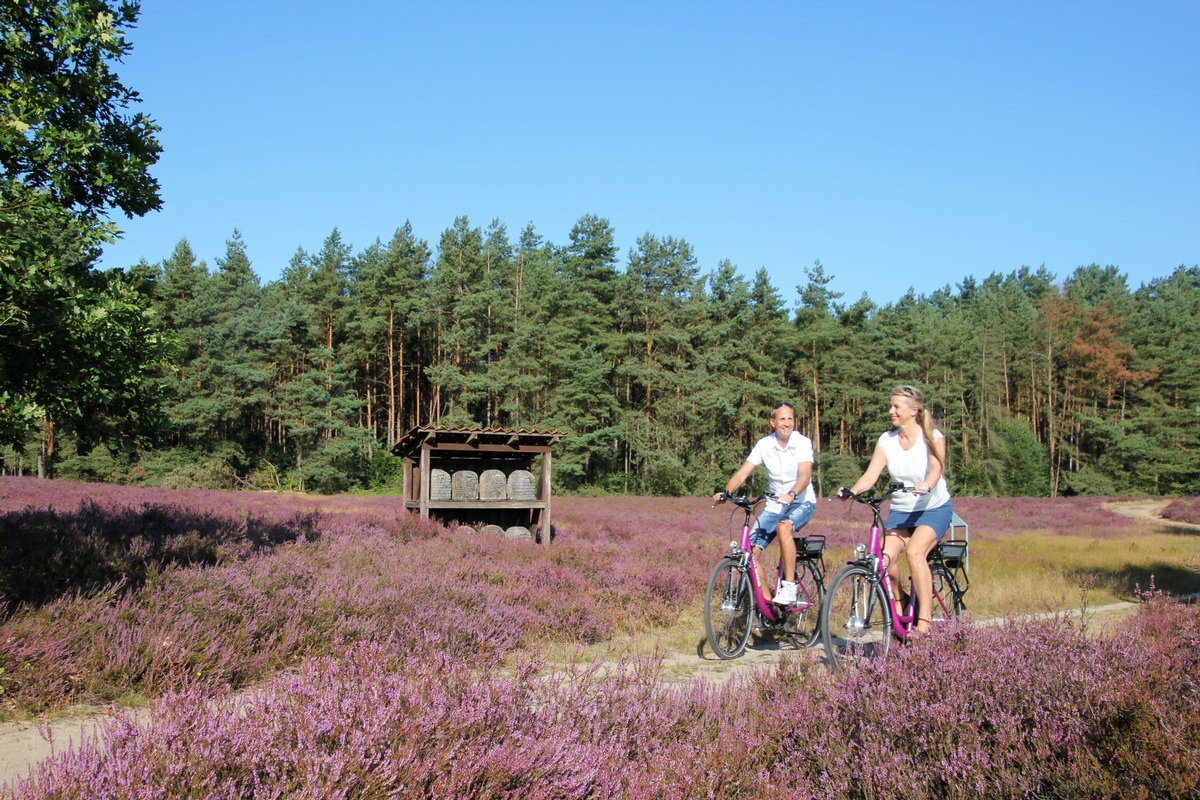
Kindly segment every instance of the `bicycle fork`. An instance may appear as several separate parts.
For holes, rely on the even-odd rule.
[[[738,573],[731,571],[727,579],[727,583],[723,595],[723,600],[721,606],[721,611],[726,614],[732,614],[738,609],[738,592],[742,582],[740,578],[734,578]]]
[[[738,558],[738,568],[728,572],[722,597],[721,612],[726,613],[732,613],[737,610],[739,602],[739,593],[744,585],[743,578],[753,566],[749,561],[749,555],[746,551],[738,549],[730,554]]]
[[[873,584],[869,582],[855,581],[853,589],[851,613],[845,626],[849,632],[860,637],[868,628],[869,606],[873,592]]]

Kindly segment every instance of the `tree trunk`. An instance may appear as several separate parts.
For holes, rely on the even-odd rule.
[[[819,379],[819,373],[816,365],[817,361],[816,345],[814,341],[812,354],[813,372],[813,423],[812,438],[815,452],[820,452],[821,448],[821,413]]]
[[[298,440],[297,445],[297,455],[296,459],[297,477],[298,491],[303,493],[305,491],[302,467],[302,446]]]
[[[366,427],[370,431],[372,440],[377,439],[377,427],[374,410],[374,383],[371,374],[371,357],[369,351],[365,358],[365,362],[364,369],[366,377],[366,384],[365,388],[366,400]]]
[[[389,301],[388,318],[388,405],[386,417],[386,439],[389,453],[398,439],[397,424],[397,402],[395,336],[395,321],[394,304]]]
[[[1056,424],[1056,412],[1054,407],[1053,374],[1053,345],[1048,336],[1047,349],[1047,371],[1046,390],[1047,396],[1045,405],[1047,421],[1047,437],[1049,446],[1050,468],[1051,497],[1057,497],[1060,477],[1060,466],[1058,460],[1058,448]]]

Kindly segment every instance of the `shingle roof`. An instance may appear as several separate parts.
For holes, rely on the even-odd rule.
[[[398,440],[392,451],[395,455],[407,456],[427,443],[445,442],[508,445],[519,451],[522,445],[531,446],[543,446],[555,443],[568,434],[561,430],[451,426],[419,426],[413,428]]]

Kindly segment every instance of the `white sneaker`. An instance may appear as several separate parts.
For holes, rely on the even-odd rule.
[[[774,597],[773,602],[778,605],[791,605],[795,603],[797,599],[797,584],[794,582],[782,581],[778,592]]]

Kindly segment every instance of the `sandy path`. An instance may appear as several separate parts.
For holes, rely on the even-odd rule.
[[[1153,499],[1135,501],[1114,501],[1103,504],[1104,509],[1137,519],[1152,521],[1168,529],[1184,531],[1200,531],[1200,525],[1161,518],[1161,514],[1164,508],[1170,504],[1170,500]]]
[[[0,783],[28,776],[33,766],[57,752],[65,752],[70,745],[77,746],[82,743],[97,739],[99,727],[112,718],[112,712],[90,708],[76,710],[55,718],[38,722],[13,722],[0,725]]]
[[[802,658],[819,661],[824,659],[824,651],[819,641],[813,647],[797,650],[788,643],[771,639],[752,639],[744,654],[736,659],[722,660],[713,655],[702,638],[697,642],[696,651],[671,653],[663,658],[663,676],[666,683],[684,684],[699,678],[711,683],[721,683],[735,676],[748,676],[758,671],[770,669],[783,658]],[[1028,619],[1050,618],[1063,615],[1071,617],[1086,615],[1089,630],[1102,634],[1121,624],[1124,619],[1136,609],[1137,603],[1119,602],[1082,611],[1077,609],[1028,615]],[[970,620],[973,624],[986,626],[1004,624],[1004,618]]]

